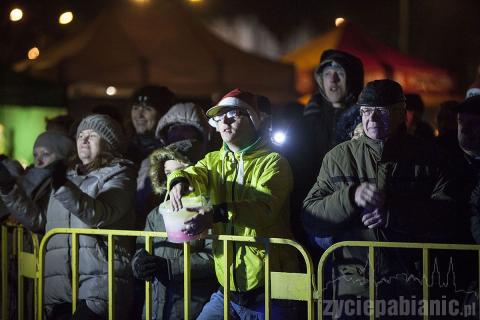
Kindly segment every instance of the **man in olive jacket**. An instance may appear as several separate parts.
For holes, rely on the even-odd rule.
[[[401,86],[392,80],[379,80],[368,83],[358,98],[358,103],[362,117],[364,135],[357,139],[342,143],[326,154],[317,180],[304,201],[302,216],[304,227],[310,235],[321,237],[331,236],[334,242],[345,240],[430,242],[441,241],[445,218],[453,202],[449,196],[450,180],[439,161],[436,151],[429,142],[407,135],[403,125],[405,114],[405,99]],[[336,297],[360,296],[368,297],[368,282],[367,251],[362,248],[349,247],[337,252],[334,257],[335,284],[333,288]],[[396,250],[376,250],[381,253],[376,258],[376,280],[378,285],[383,276],[395,274],[411,274],[415,272],[414,256],[403,254],[401,258]]]

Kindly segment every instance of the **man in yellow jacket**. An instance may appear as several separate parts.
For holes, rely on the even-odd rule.
[[[214,234],[221,234],[247,236],[291,238],[289,210],[289,197],[292,187],[292,175],[288,162],[277,153],[272,152],[264,138],[260,134],[260,114],[254,94],[235,89],[223,97],[218,104],[207,111],[209,122],[221,135],[224,144],[220,150],[208,154],[195,165],[183,170],[173,172],[169,177],[168,182],[173,210],[182,209],[181,197],[190,191],[207,196],[213,206],[212,210],[199,209],[199,213],[193,218],[185,223],[184,232],[190,235],[196,235],[211,227]],[[230,313],[234,319],[264,319],[264,259],[266,252],[262,245],[234,242],[231,247],[230,257],[233,257],[230,266]],[[272,269],[276,271],[294,271],[297,261],[283,248],[273,248],[269,256]],[[223,288],[220,288],[205,306],[198,319],[223,319]],[[224,287],[223,244],[215,241],[213,246],[216,275],[220,285]],[[276,313],[283,318],[292,306],[272,300],[272,311],[274,318]]]

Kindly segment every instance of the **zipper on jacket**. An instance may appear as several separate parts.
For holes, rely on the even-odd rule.
[[[236,291],[238,291],[238,288],[236,276],[236,256],[237,246],[235,240],[232,245],[232,252],[234,256],[231,258],[233,258],[232,265],[233,266],[232,271],[233,283]],[[235,161],[235,171],[234,178],[232,184],[232,194],[231,199],[232,203],[234,202],[235,198],[235,186],[238,173],[238,162],[236,158],[234,153],[232,153],[233,158]],[[234,223],[233,220],[231,224],[230,233],[231,235],[235,235],[235,230]]]

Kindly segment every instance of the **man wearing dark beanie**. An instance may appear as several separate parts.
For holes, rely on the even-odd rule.
[[[407,134],[405,128],[405,97],[400,84],[391,80],[377,80],[368,83],[360,94],[357,104],[361,114],[364,134],[360,138],[339,144],[326,154],[317,180],[304,201],[302,216],[304,227],[311,236],[322,238],[330,237],[334,243],[345,240],[362,241],[443,242],[447,238],[449,225],[446,219],[452,219],[454,200],[452,194],[452,181],[431,142]],[[346,302],[357,299],[369,299],[369,281],[367,248],[345,247],[335,253],[333,260],[333,288],[334,298]],[[413,253],[400,253],[396,250],[383,249],[376,251],[375,279],[397,279],[376,287],[376,298],[398,299],[403,295],[408,302],[419,288],[398,275],[417,276],[418,256]],[[368,314],[357,314],[349,319],[368,319]]]
[[[131,100],[132,105],[131,114],[131,118],[135,133],[131,140],[127,153],[127,158],[138,164],[150,154],[154,150],[164,145],[155,138],[155,129],[159,119],[166,113],[175,100],[174,93],[170,91],[167,87],[161,86],[150,86],[142,87],[135,91]]]

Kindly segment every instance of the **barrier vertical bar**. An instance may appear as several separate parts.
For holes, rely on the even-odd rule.
[[[152,282],[150,281],[145,281],[145,308],[146,318],[147,320],[151,320],[152,316],[152,304],[151,306],[152,298]],[[149,235],[145,236],[145,249],[148,253],[152,254],[154,253],[152,249],[152,239]]]
[[[190,253],[190,243],[188,242],[184,242],[183,246],[184,252],[183,251],[184,257],[184,319],[190,319],[189,315],[190,313],[191,290],[191,280]]]
[[[21,254],[23,251],[23,234],[24,230],[21,226],[17,226],[17,238],[18,236],[17,243],[17,314],[19,320],[24,320],[24,283],[23,272],[21,272],[22,265],[21,264]]]
[[[224,265],[225,266],[224,271],[225,269],[224,278],[224,320],[228,320],[229,318],[229,303],[230,281],[230,275],[229,254],[228,246],[229,248],[228,240],[224,239],[223,242]],[[233,268],[235,268],[235,256],[233,259]]]
[[[72,315],[76,310],[77,306],[78,294],[78,285],[79,287],[78,278],[78,268],[79,270],[78,255],[79,246],[78,244],[79,236],[76,232],[72,232],[71,235],[72,246],[71,251],[71,256],[72,260],[71,264],[72,268]]]
[[[38,289],[37,291],[39,280],[39,271],[38,267],[39,259],[38,260],[39,254],[39,243],[37,235],[33,233],[30,230],[30,234],[32,238],[33,248],[33,253],[36,258],[36,262],[35,269],[36,270],[34,279],[33,280],[34,284],[34,288],[33,292],[34,296],[34,304],[33,302],[34,308],[34,319],[38,319],[37,318],[39,311],[37,302],[38,294]]]
[[[265,270],[265,284],[264,282],[265,290],[265,319],[269,320],[270,318],[270,303],[271,291],[270,270],[270,261],[269,257],[270,251],[270,243],[266,242],[265,248],[266,252],[264,260],[265,262],[264,266]]]
[[[428,279],[429,273],[429,253],[428,248],[422,248],[422,253],[423,261],[422,265],[423,269],[422,278],[422,283],[423,299],[424,303],[423,304],[424,310],[423,316],[424,320],[428,320],[429,318],[429,283]]]
[[[369,272],[369,297],[370,301],[369,306],[369,310],[370,320],[375,320],[375,250],[374,246],[369,246],[368,248]]]
[[[109,309],[108,307],[109,320],[115,320],[115,300],[114,298],[115,286],[114,277],[115,279],[114,268],[114,251],[115,243],[114,238],[112,234],[108,234],[108,299],[108,303]]]
[[[2,296],[2,305],[1,307],[2,319],[8,319],[8,230],[6,226],[2,225],[1,228],[1,272],[2,290],[1,288]]]

